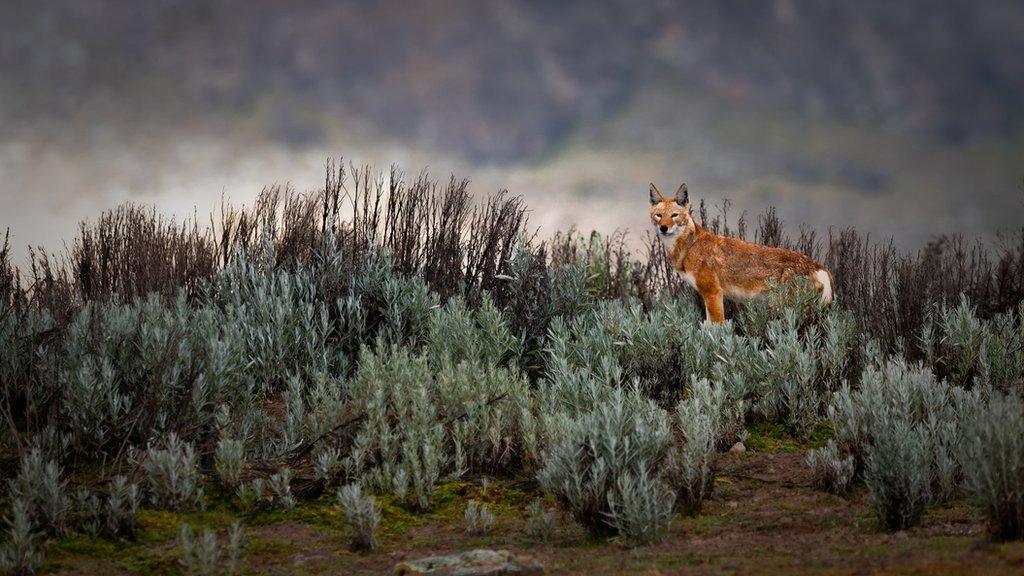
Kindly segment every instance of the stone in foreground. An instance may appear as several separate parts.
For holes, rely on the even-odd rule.
[[[506,550],[493,550],[479,549],[450,555],[429,557],[413,561],[399,563],[394,567],[393,574],[399,576],[429,575],[434,576],[488,576],[511,575],[536,576],[543,574],[543,567],[529,557],[517,556]]]

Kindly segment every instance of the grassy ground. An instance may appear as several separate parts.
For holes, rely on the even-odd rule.
[[[213,503],[207,512],[188,514],[148,511],[141,515],[142,530],[136,543],[116,543],[76,536],[50,544],[45,572],[61,574],[179,574],[176,536],[180,523],[216,529],[223,543],[229,523],[240,517],[246,534],[240,569],[243,574],[382,574],[401,560],[477,548],[507,549],[537,558],[551,574],[709,574],[730,573],[765,574],[1020,574],[1024,569],[1024,543],[991,543],[976,509],[961,502],[929,511],[920,527],[891,535],[880,530],[863,487],[845,499],[812,489],[804,460],[805,448],[777,429],[753,428],[746,453],[725,454],[720,459],[716,492],[699,517],[679,517],[664,542],[633,551],[614,541],[595,540],[566,518],[560,518],[556,534],[549,542],[535,543],[526,536],[524,510],[533,497],[533,483],[508,481],[450,483],[439,487],[435,511],[417,515],[385,498],[379,549],[371,553],[352,553],[346,549],[346,531],[339,513],[328,498],[289,510],[240,515],[225,504]],[[469,498],[485,501],[499,519],[489,536],[470,536],[464,532],[462,513]]]

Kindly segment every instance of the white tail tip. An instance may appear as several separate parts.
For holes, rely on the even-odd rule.
[[[822,286],[822,293],[821,300],[823,304],[828,304],[832,302],[833,298],[832,278],[828,271],[824,269],[819,269],[814,274],[814,278]]]

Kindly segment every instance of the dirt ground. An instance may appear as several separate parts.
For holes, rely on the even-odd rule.
[[[438,489],[436,510],[426,515],[416,515],[385,501],[379,550],[369,553],[348,552],[342,519],[328,499],[285,513],[265,513],[241,518],[247,535],[238,571],[247,574],[386,574],[399,561],[478,548],[506,549],[535,558],[545,566],[547,574],[903,574],[1024,574],[1024,543],[991,543],[977,510],[962,502],[929,511],[920,527],[890,535],[880,530],[863,487],[845,499],[812,489],[802,453],[751,452],[722,455],[715,494],[698,517],[678,517],[667,537],[661,543],[634,550],[609,540],[595,540],[566,518],[559,518],[555,535],[549,542],[532,542],[525,532],[525,507],[532,500],[531,485],[499,481],[446,484]],[[179,572],[174,536],[181,521],[218,530],[222,542],[233,513],[217,510],[184,516],[145,512],[141,520],[143,530],[138,543],[118,544],[74,538],[51,545],[46,572],[62,574],[174,574]],[[489,535],[469,537],[463,527],[462,512],[469,498],[486,501],[499,518]]]

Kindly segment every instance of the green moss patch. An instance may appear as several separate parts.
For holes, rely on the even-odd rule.
[[[777,423],[761,422],[749,426],[746,447],[752,451],[763,452],[796,453],[804,450],[804,446],[793,436],[785,425]]]

